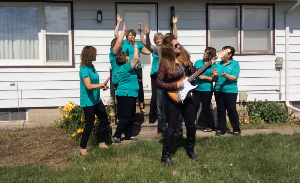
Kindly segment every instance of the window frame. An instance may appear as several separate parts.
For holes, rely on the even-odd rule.
[[[5,113],[9,115],[9,120],[6,121],[0,120],[0,123],[14,122],[23,121],[27,122],[28,120],[28,108],[19,108],[21,109],[25,109],[24,113],[25,115],[26,120],[25,118],[25,120],[21,119],[22,120],[11,120],[12,116],[11,115],[13,114],[12,110],[18,110],[17,112],[21,112],[19,110],[18,108],[4,108],[8,110],[8,111],[9,112]],[[0,114],[0,115],[4,115],[2,114]]]
[[[238,42],[239,50],[238,52],[236,51],[235,55],[239,56],[256,55],[275,55],[275,4],[273,3],[258,4],[252,3],[225,3],[227,4],[221,3],[206,3],[206,46],[210,46],[210,9],[212,8],[216,9],[229,8],[239,7],[239,15],[238,19],[240,27],[238,31]],[[248,9],[246,8],[253,8],[262,9],[269,8],[270,10],[270,17],[269,15],[270,21],[269,20],[270,28],[270,32],[271,39],[270,37],[271,43],[270,41],[271,47],[271,51],[267,52],[243,52],[244,32],[244,9]],[[263,29],[265,32],[268,29]],[[261,31],[262,29],[260,29],[257,31]],[[252,31],[256,31],[257,30],[252,30]],[[234,29],[231,30],[234,31]]]
[[[73,1],[55,1],[57,2],[49,1],[11,1],[7,2],[0,2],[0,7],[38,7],[38,22],[39,54],[39,59],[6,59],[0,60],[0,68],[75,68],[74,44],[74,24]],[[45,7],[47,6],[64,6],[68,7],[68,32],[66,35],[68,34],[69,44],[69,62],[47,62],[46,55],[47,57],[46,50],[46,35],[53,35],[57,33],[46,33],[46,26]],[[62,33],[58,33],[57,35],[62,35]],[[9,65],[6,63],[10,63]],[[18,4],[15,3],[18,2]]]

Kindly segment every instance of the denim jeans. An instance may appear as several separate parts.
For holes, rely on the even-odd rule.
[[[167,95],[166,95],[165,91],[158,88],[157,89],[157,108],[158,128],[157,132],[163,134],[165,133],[166,123],[169,123],[169,117],[167,117],[166,112],[166,99]],[[183,133],[182,125],[183,121],[183,118],[181,114],[180,115],[178,120],[178,124],[175,133]]]

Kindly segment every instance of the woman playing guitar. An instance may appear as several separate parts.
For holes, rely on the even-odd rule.
[[[188,76],[195,72],[196,70],[192,63],[189,59],[180,59],[185,57],[180,56],[181,52],[180,51],[180,45],[177,41],[174,36],[168,36],[163,39],[163,43],[161,47],[161,59],[158,71],[157,82],[157,87],[161,89],[166,91],[177,90],[184,86],[183,82],[174,82],[180,80],[184,75]],[[184,103],[176,103],[172,101],[168,96],[167,99],[167,111],[169,118],[170,124],[169,122],[168,126],[167,130],[166,128],[163,143],[163,148],[161,162],[171,164],[173,163],[170,157],[170,148],[174,136],[174,132],[177,126],[178,120],[180,113],[181,113],[184,119],[187,131],[187,147],[186,149],[188,157],[195,160],[200,159],[194,154],[195,136],[196,131],[195,124],[195,111],[192,97],[187,97],[184,101]]]

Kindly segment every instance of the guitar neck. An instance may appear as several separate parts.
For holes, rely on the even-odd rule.
[[[204,72],[205,72],[206,69],[211,65],[212,61],[212,60],[216,60],[218,57],[216,56],[214,57],[207,63],[201,68],[197,70],[194,74],[189,77],[187,81],[190,82],[191,82],[197,77]]]

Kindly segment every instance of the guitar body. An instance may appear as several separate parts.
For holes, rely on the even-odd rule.
[[[182,81],[184,84],[184,86],[176,91],[168,91],[167,93],[170,98],[175,102],[178,102],[183,103],[183,102],[187,96],[190,91],[198,87],[198,85],[195,86],[191,85],[191,83],[186,80],[189,79],[185,76],[179,80],[175,82],[172,83],[177,83]]]

